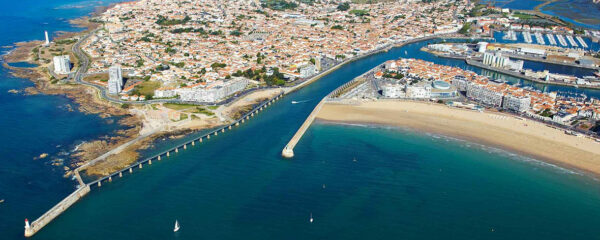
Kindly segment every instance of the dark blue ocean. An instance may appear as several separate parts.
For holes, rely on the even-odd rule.
[[[37,239],[437,239],[445,238],[458,239],[599,239],[600,232],[600,182],[590,176],[482,145],[406,129],[361,125],[335,125],[320,123],[313,125],[295,149],[296,158],[285,160],[280,157],[281,150],[320,99],[333,89],[386,60],[402,57],[412,57],[486,73],[458,61],[438,58],[418,50],[423,46],[436,40],[414,44],[353,62],[312,84],[285,97],[241,126],[135,172],[96,189],[32,238]],[[62,177],[62,168],[50,165],[51,160],[69,157],[63,153],[71,151],[78,143],[111,133],[120,127],[101,117],[66,110],[74,102],[59,96],[8,94],[9,89],[21,89],[33,85],[26,80],[11,77],[2,68],[0,86],[0,144],[0,199],[6,199],[0,206],[0,239],[23,239],[23,218],[34,219],[73,190],[74,183]],[[66,19],[88,14],[98,2],[8,2],[2,10],[1,42],[4,46],[17,41],[43,38],[43,30],[74,30],[66,23]],[[496,75],[501,78],[545,91],[579,92],[598,97],[599,91],[530,84],[514,78]],[[158,141],[154,148],[144,151],[147,156],[185,140]],[[171,231],[176,218],[183,228],[176,235]],[[50,153],[47,159],[32,160],[41,153]],[[292,100],[309,100],[300,104],[291,104]],[[311,212],[316,220],[311,225],[308,220]]]
[[[74,189],[74,182],[63,177],[64,172],[61,166],[52,166],[53,162],[70,160],[68,153],[79,143],[113,133],[122,127],[114,123],[116,119],[103,119],[95,115],[88,115],[77,111],[77,104],[62,96],[50,96],[44,95],[24,96],[23,90],[34,85],[29,80],[12,77],[6,68],[0,66],[0,130],[0,199],[4,199],[4,203],[0,203],[0,239],[18,239],[22,234],[24,217],[37,217],[63,198]],[[10,1],[2,0],[0,11],[0,46],[4,47],[0,51],[5,52],[11,50],[10,46],[15,42],[38,39],[42,41],[46,29],[52,35],[57,31],[74,31],[79,30],[69,25],[67,20],[85,15],[93,11],[95,6],[107,1],[97,1],[81,2],[76,0],[32,1]],[[35,160],[33,159],[43,153],[49,154],[47,158]],[[8,93],[12,89],[22,91],[18,94]]]

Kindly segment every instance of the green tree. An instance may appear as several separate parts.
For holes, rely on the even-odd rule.
[[[337,10],[340,11],[346,11],[350,9],[350,4],[347,2],[343,2],[345,3],[342,3],[337,6]]]

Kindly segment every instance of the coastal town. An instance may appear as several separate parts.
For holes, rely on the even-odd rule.
[[[584,98],[559,95],[555,92],[544,93],[540,91],[513,86],[504,82],[499,82],[473,72],[454,67],[441,65],[417,59],[400,59],[387,61],[379,67],[368,72],[364,77],[370,81],[364,81],[362,91],[350,91],[339,98],[354,99],[396,99],[437,101],[446,102],[451,106],[465,108],[474,110],[495,109],[513,113],[544,122],[556,124],[575,131],[568,130],[568,134],[583,133],[597,137],[595,132],[589,130],[600,121],[600,100],[593,98]]]
[[[206,102],[217,102],[247,87],[268,86],[283,86],[298,79],[306,79],[322,71],[324,62],[340,61],[409,39],[437,34],[456,32],[462,25],[458,17],[470,7],[465,1],[445,1],[423,5],[421,1],[408,1],[402,4],[388,3],[372,4],[342,4],[313,1],[288,6],[284,0],[263,3],[256,1],[205,1],[201,2],[144,0],[130,3],[115,5],[96,19],[104,26],[82,44],[82,48],[93,60],[87,73],[105,73],[113,66],[119,66],[128,73],[126,78],[138,82],[112,93],[124,95],[133,95],[145,85],[152,85],[152,89],[145,89],[144,99],[178,98],[185,101]],[[104,78],[95,82],[110,84],[110,79]],[[143,96],[134,96],[135,101]]]
[[[93,15],[76,21],[85,31],[57,36],[44,32],[44,40],[24,43],[5,56],[5,67],[12,70],[14,76],[30,78],[36,85],[25,90],[10,89],[11,94],[63,94],[75,100],[82,112],[95,114],[126,127],[99,138],[80,142],[70,153],[71,161],[55,158],[50,165],[60,167],[64,177],[71,178],[77,185],[72,193],[34,221],[25,220],[25,237],[31,237],[94,189],[184,151],[233,131],[274,104],[281,111],[290,111],[300,104],[319,102],[281,154],[284,158],[294,158],[293,149],[315,120],[337,123],[368,123],[408,127],[488,144],[568,167],[600,174],[600,166],[596,161],[600,155],[600,100],[596,95],[588,96],[578,90],[597,91],[600,87],[600,31],[576,26],[538,11],[509,9],[467,0],[337,1],[305,0],[139,0],[114,4]],[[281,103],[277,101],[316,81],[354,63],[379,54],[389,54],[362,69],[373,68],[353,79],[338,77],[334,83],[343,84],[323,98],[330,85],[322,86],[303,100],[295,99]],[[455,59],[471,67],[544,85],[565,87],[564,92],[513,83],[452,64],[445,65],[418,58],[419,53],[442,59]],[[530,62],[559,65],[573,71],[566,73],[526,68]],[[424,43],[417,48],[390,53],[399,48],[416,43]],[[156,144],[176,140],[174,147],[154,148]],[[20,68],[7,63],[27,63],[33,66]],[[33,159],[53,158],[44,151]],[[180,229],[179,222],[175,221],[175,233]]]

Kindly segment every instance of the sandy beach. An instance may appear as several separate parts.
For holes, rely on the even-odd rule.
[[[552,128],[542,123],[529,120],[524,120],[505,114],[494,112],[479,112],[470,110],[451,108],[441,104],[387,100],[380,100],[351,105],[326,103],[317,116],[318,119],[335,122],[356,123],[370,123],[406,127],[422,131],[440,134],[500,148],[521,154],[569,168],[574,168],[600,176],[600,143],[586,137],[579,137],[565,134],[563,130]]]

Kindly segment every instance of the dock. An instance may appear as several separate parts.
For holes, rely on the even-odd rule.
[[[575,47],[579,47],[577,43],[575,42],[574,38],[570,35],[566,35],[566,37],[569,42],[571,46]]]
[[[552,81],[546,81],[539,79],[534,78],[527,76],[524,75],[519,72],[512,71],[504,69],[497,68],[484,64],[481,62],[468,59],[467,58],[466,63],[470,65],[496,72],[515,77],[527,80],[534,82],[552,85],[564,86],[584,88],[593,89],[600,89],[600,87],[585,85],[577,85],[568,83],[564,83]]]
[[[510,53],[505,53],[505,55],[511,58],[536,62],[547,63],[566,66],[577,68],[587,69],[594,70],[600,70],[600,68],[591,66],[582,65],[575,62],[570,62],[556,61],[550,60],[546,58],[530,56],[526,55]]]
[[[546,36],[548,38],[550,45],[557,45],[557,43],[555,39],[553,34],[549,33],[547,33]]]
[[[523,31],[525,32],[522,32],[524,39],[525,42],[528,43],[532,43],[533,41],[531,35],[532,34],[528,31]]]
[[[577,36],[576,38],[580,44],[583,48],[588,48],[588,45],[587,44],[581,36]]]
[[[537,40],[538,44],[544,45],[546,44],[542,34],[539,32],[535,32],[536,42]]]
[[[563,35],[557,34],[556,36],[561,46],[566,47],[568,47],[567,43]]]
[[[223,133],[236,127],[253,117],[279,99],[286,93],[282,90],[278,95],[256,106],[250,111],[238,119],[229,124],[216,129],[194,139],[153,156],[136,162],[122,169],[104,177],[88,183],[84,183],[79,174],[82,169],[78,168],[74,173],[79,185],[77,189],[37,219],[31,223],[25,218],[25,228],[24,237],[31,237],[39,231],[45,226],[90,192],[93,187],[100,188],[103,183],[111,182],[117,178],[122,178],[125,173],[133,174],[135,169],[141,170],[146,165],[152,165],[152,161],[159,161],[168,158],[172,155],[201,143],[211,138],[211,136],[216,137],[219,133]]]

